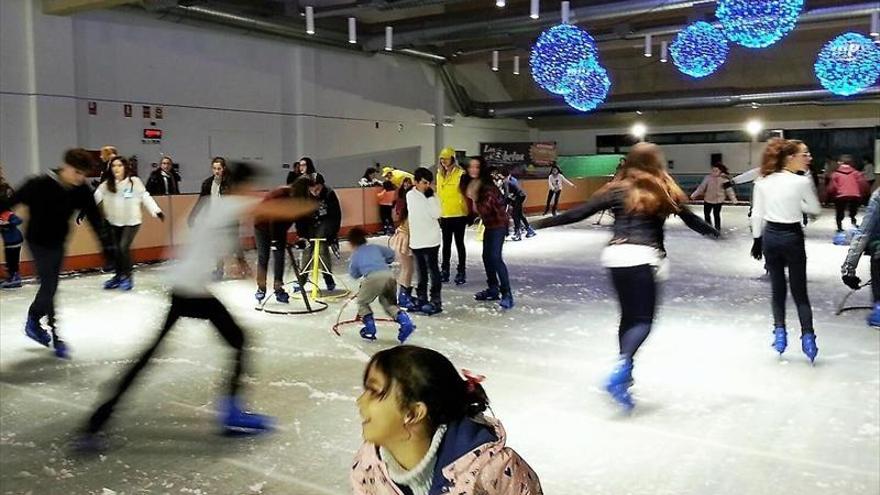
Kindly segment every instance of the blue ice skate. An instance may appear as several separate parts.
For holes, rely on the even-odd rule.
[[[28,317],[25,328],[26,336],[43,346],[49,347],[52,339],[49,333],[41,327],[40,323],[38,320]]]
[[[810,360],[813,364],[818,353],[818,348],[816,344],[816,337],[815,333],[806,333],[801,336],[802,348],[803,352]]]
[[[360,330],[360,335],[363,339],[367,340],[372,341],[376,340],[377,331],[373,314],[366,314],[361,319],[364,325]]]
[[[220,399],[218,411],[220,425],[226,434],[258,434],[272,429],[274,421],[272,417],[260,414],[245,412],[241,407],[239,398],[236,396],[225,396]]]
[[[120,279],[118,276],[114,275],[111,279],[107,280],[103,285],[104,290],[112,290],[118,288],[120,285]]]
[[[277,288],[279,289],[275,289],[274,294],[275,299],[278,303],[285,304],[289,304],[290,297],[288,293],[282,288]]]
[[[874,308],[867,318],[867,322],[870,327],[880,328],[880,303],[875,303]]]
[[[402,344],[406,341],[416,328],[413,324],[408,314],[403,311],[399,311],[396,317],[395,316],[395,321],[400,324],[398,335],[398,341]]]
[[[772,346],[780,355],[786,350],[787,346],[787,335],[785,327],[778,326],[773,329],[774,339]]]
[[[627,358],[621,357],[616,366],[608,378],[605,388],[615,401],[623,407],[625,411],[629,412],[636,406],[628,389],[633,385],[632,373],[633,367],[633,362],[631,358]]]
[[[494,287],[489,288],[479,292],[474,295],[474,299],[478,301],[495,301],[500,299],[500,293],[499,289]]]

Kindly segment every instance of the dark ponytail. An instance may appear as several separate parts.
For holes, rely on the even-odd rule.
[[[396,384],[401,406],[408,407],[418,402],[425,403],[427,410],[427,418],[432,430],[440,425],[458,421],[466,417],[473,417],[485,411],[490,404],[483,386],[475,380],[463,379],[459,372],[447,358],[438,352],[430,349],[407,345],[402,345],[378,352],[372,357],[365,370],[364,377],[365,385],[370,369],[382,373],[386,378],[386,389],[380,393],[384,398]]]

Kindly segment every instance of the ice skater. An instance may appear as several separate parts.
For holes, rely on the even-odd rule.
[[[395,252],[387,247],[367,243],[366,233],[363,229],[356,227],[349,231],[348,239],[353,249],[349,269],[350,276],[355,280],[362,279],[357,296],[358,317],[364,325],[360,332],[361,337],[367,340],[375,340],[377,331],[374,316],[370,304],[378,299],[386,313],[399,324],[398,340],[402,345],[409,337],[415,328],[406,312],[402,311],[397,305],[396,282],[389,266],[395,259]]]
[[[841,155],[837,162],[838,166],[831,175],[826,190],[826,196],[835,203],[837,234],[843,233],[843,218],[848,213],[852,227],[857,227],[857,214],[859,207],[870,192],[870,186],[863,174],[854,167],[854,158],[850,155]]]
[[[342,212],[338,197],[334,190],[325,185],[323,176],[318,173],[317,177],[309,188],[311,195],[317,202],[318,206],[314,213],[310,227],[310,239],[323,239],[317,252],[315,243],[311,243],[306,256],[312,259],[316,256],[320,258],[324,281],[328,292],[334,292],[336,285],[332,272],[333,266],[330,251],[338,252],[338,236],[342,220]]]
[[[113,157],[110,162],[110,176],[98,186],[94,194],[95,201],[102,209],[109,225],[115,256],[115,275],[102,286],[109,290],[118,288],[127,291],[133,289],[131,246],[142,222],[141,208],[146,208],[151,215],[164,221],[164,214],[151,196],[143,183],[137,176],[133,176],[129,161],[123,157]]]
[[[0,283],[0,289],[20,288],[22,284],[20,273],[20,258],[21,246],[24,240],[23,236],[18,227],[23,221],[9,209],[0,209],[0,237],[3,241],[6,266],[7,278]],[[2,166],[0,164],[0,205],[10,203],[15,191],[6,181]]]
[[[482,244],[482,258],[487,278],[487,288],[473,295],[476,301],[499,301],[501,309],[510,309],[515,306],[507,267],[503,259],[503,245],[508,230],[509,222],[506,203],[502,193],[495,184],[493,178],[493,171],[482,156],[469,157],[466,174],[461,181],[461,190],[467,199],[470,213],[479,216],[485,229]]]
[[[619,361],[606,382],[606,389],[625,410],[632,410],[634,403],[629,388],[633,382],[634,356],[651,331],[658,301],[658,281],[665,280],[668,270],[664,240],[664,223],[670,215],[678,215],[689,228],[700,234],[717,238],[719,231],[701,219],[685,206],[687,196],[665,168],[665,159],[659,147],[651,143],[639,143],[631,149],[621,170],[620,178],[605,185],[583,205],[560,215],[535,221],[536,228],[542,228],[579,222],[605,209],[612,210],[614,217],[613,236],[601,254],[602,265],[609,269],[610,277],[618,297],[621,310],[619,329]]]
[[[733,187],[725,187],[725,184],[732,182],[726,166],[720,163],[716,163],[711,168],[711,172],[706,176],[698,187],[691,195],[691,200],[703,199],[704,203],[704,220],[711,224],[714,218],[714,227],[720,231],[721,229],[721,210],[726,200],[735,203],[737,200]]]
[[[389,236],[393,235],[395,228],[393,218],[394,205],[397,199],[397,191],[394,185],[391,181],[387,180],[383,182],[381,191],[377,193],[377,198],[379,205],[379,212],[381,221],[383,228],[383,234]]]
[[[456,161],[454,148],[443,148],[438,157],[438,163],[436,177],[436,192],[441,208],[440,223],[442,234],[441,271],[441,279],[443,283],[448,283],[450,279],[452,245],[455,244],[457,255],[457,266],[454,281],[455,285],[462,285],[466,283],[466,254],[465,234],[468,224],[468,212],[467,201],[460,188],[460,183],[465,174],[464,170]]]
[[[284,288],[284,275],[287,252],[287,234],[293,223],[289,220],[276,220],[256,222],[254,228],[257,257],[256,284],[255,298],[259,304],[265,299],[267,292],[267,282],[269,259],[271,254],[273,261],[273,289],[275,301],[282,304],[288,304],[290,295]],[[288,198],[308,199],[310,197],[309,188],[314,183],[307,178],[299,178],[289,185],[276,188],[265,195],[264,200],[274,200]],[[301,288],[295,286],[297,290]]]
[[[354,495],[392,495],[396,494],[431,495],[443,493],[491,495],[539,495],[543,493],[538,476],[519,454],[506,445],[506,433],[498,419],[482,415],[490,403],[481,382],[484,378],[463,370],[464,379],[446,357],[436,351],[414,346],[404,345],[377,352],[367,365],[363,379],[364,391],[356,401],[362,421],[363,445],[357,454],[349,476]]]
[[[92,190],[86,183],[87,174],[93,170],[94,164],[89,152],[80,148],[66,150],[60,167],[26,181],[4,205],[0,205],[0,210],[11,210],[17,203],[26,205],[30,213],[25,236],[36,266],[40,287],[28,311],[25,332],[28,337],[46,347],[53,346],[55,355],[61,358],[69,357],[67,344],[60,337],[57,325],[54,299],[64,258],[65,243],[69,232],[70,219],[76,210],[82,210],[103,246],[109,244],[102,217],[94,200]],[[46,326],[49,330],[44,329],[41,320],[46,316]]]
[[[843,283],[853,290],[861,289],[861,280],[856,274],[856,269],[862,255],[870,255],[870,263],[871,285],[873,300],[873,309],[866,320],[869,326],[880,328],[880,190],[875,190],[871,195],[868,206],[859,228],[855,230],[849,250],[841,269]]]
[[[561,172],[558,166],[552,165],[550,171],[548,178],[548,194],[544,214],[545,216],[551,211],[553,216],[556,216],[560,197],[563,185],[566,184],[570,187],[574,187],[574,184],[565,177]]]
[[[219,419],[221,427],[228,432],[255,433],[271,428],[271,417],[244,412],[240,389],[246,362],[244,333],[225,307],[211,292],[212,272],[218,260],[233,254],[238,245],[239,222],[248,217],[259,219],[292,219],[310,213],[315,207],[314,202],[292,199],[264,201],[249,195],[253,193],[252,182],[257,174],[254,166],[244,163],[230,163],[227,176],[228,193],[214,200],[210,208],[206,210],[190,232],[191,241],[183,247],[177,265],[170,271],[171,293],[171,305],[163,325],[154,341],[139,357],[134,365],[128,369],[108,399],[100,405],[88,421],[76,446],[86,450],[101,448],[101,442],[96,436],[110,419],[115,407],[153,356],[178,319],[185,317],[210,321],[234,352],[234,368],[227,390],[219,402]]]
[[[751,220],[753,243],[751,254],[757,260],[764,258],[769,271],[772,291],[772,310],[774,322],[774,334],[773,347],[781,355],[787,347],[786,313],[786,267],[788,270],[788,280],[801,325],[802,352],[813,362],[818,352],[813,324],[812,310],[807,291],[806,256],[802,220],[805,215],[818,215],[821,209],[812,179],[797,173],[808,170],[812,158],[808,148],[802,141],[774,138],[769,141],[763,153],[761,169],[762,180],[755,182],[752,201],[753,209]]]
[[[534,237],[536,233],[532,228],[527,217],[524,213],[524,204],[527,198],[527,195],[516,178],[514,178],[508,169],[503,169],[496,173],[500,182],[496,180],[496,183],[502,191],[510,208],[510,213],[513,218],[514,230],[511,241],[522,241],[523,226],[526,238]]]
[[[396,232],[389,240],[389,246],[394,250],[400,269],[397,277],[398,289],[397,301],[399,306],[408,310],[414,309],[414,303],[412,294],[413,286],[412,281],[414,269],[414,257],[409,245],[410,241],[410,232],[406,194],[413,188],[413,181],[406,177],[398,191],[398,197],[395,207],[399,222]]]
[[[406,195],[410,233],[410,248],[415,259],[418,272],[417,299],[413,309],[429,315],[442,312],[442,281],[438,261],[438,255],[441,243],[441,229],[439,221],[441,214],[441,206],[431,187],[433,175],[429,169],[420,166],[414,173],[414,186]],[[430,279],[430,296],[427,290]]]

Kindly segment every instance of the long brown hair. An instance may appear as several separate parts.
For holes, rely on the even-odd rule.
[[[766,176],[776,172],[782,171],[786,165],[787,158],[797,154],[804,143],[799,140],[788,140],[783,138],[775,137],[768,141],[762,156],[761,168],[760,172],[762,176]]]
[[[649,143],[639,143],[632,148],[628,154],[625,162],[617,173],[616,178],[603,187],[601,191],[616,190],[623,190],[626,195],[626,212],[646,215],[657,215],[668,216],[679,212],[687,200],[687,196],[666,170],[662,152],[657,144]]]
[[[125,173],[125,178],[129,178],[131,175],[131,165],[128,159],[120,156],[115,156],[110,161],[110,172],[109,176],[106,181],[107,183],[107,188],[110,192],[115,194],[117,191],[117,184],[115,176],[112,172],[112,166],[114,162],[119,161],[123,164],[123,166]]]

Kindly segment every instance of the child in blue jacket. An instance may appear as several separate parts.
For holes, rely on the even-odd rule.
[[[363,278],[357,295],[358,315],[364,325],[360,332],[361,337],[368,340],[375,340],[377,331],[373,314],[370,304],[378,298],[386,313],[400,325],[398,339],[402,344],[411,335],[415,328],[406,312],[402,311],[397,305],[396,282],[395,278],[388,265],[395,260],[395,252],[387,247],[367,243],[366,233],[363,229],[355,227],[348,233],[348,239],[353,249],[350,262],[349,273],[354,280]]]

